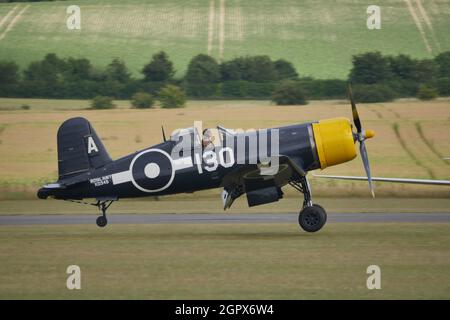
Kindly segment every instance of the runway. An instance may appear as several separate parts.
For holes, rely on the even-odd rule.
[[[113,224],[214,224],[265,223],[298,223],[298,214],[290,213],[250,214],[224,213],[222,214],[117,214],[108,215],[108,223]],[[329,213],[327,223],[450,223],[450,213]],[[65,225],[88,224],[94,224],[98,215],[33,215],[4,215],[0,216],[0,226],[7,225]]]

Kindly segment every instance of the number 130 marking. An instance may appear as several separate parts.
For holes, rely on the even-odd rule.
[[[217,170],[219,165],[226,168],[233,166],[235,162],[234,154],[232,149],[228,147],[222,148],[217,152],[213,151],[214,150],[207,151],[203,153],[203,160],[206,165],[204,168],[206,171],[211,172]],[[197,161],[197,167],[200,174],[204,173],[203,172],[200,161]],[[195,160],[199,160],[198,158]]]

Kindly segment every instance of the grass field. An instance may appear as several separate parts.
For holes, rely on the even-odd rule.
[[[130,200],[122,200],[115,203],[108,209],[108,214],[117,214],[190,213],[217,213],[225,215],[245,213],[298,213],[302,204],[298,194],[292,194],[287,199],[266,205],[249,208],[245,197],[238,198],[231,208],[224,212],[218,194],[213,197],[197,196],[183,197],[173,196],[163,197],[159,201],[134,199]],[[379,212],[406,213],[416,212],[420,213],[445,212],[450,212],[450,199],[422,198],[347,198],[330,198],[318,196],[313,201],[323,206],[330,213],[338,213],[361,212],[370,213]],[[90,214],[94,217],[100,212],[94,207],[65,201],[49,200],[1,200],[0,205],[0,215],[54,215]]]
[[[81,8],[81,30],[68,30],[66,26],[66,7],[72,4],[65,1],[57,2],[0,4],[0,59],[14,59],[24,67],[31,61],[41,58],[48,52],[54,52],[61,56],[87,57],[97,66],[105,66],[115,57],[123,58],[136,76],[155,51],[165,50],[174,62],[178,77],[182,76],[191,57],[200,53],[207,53],[218,59],[228,59],[243,55],[267,54],[274,58],[283,58],[293,62],[300,74],[323,78],[346,78],[351,66],[351,56],[361,52],[378,50],[386,54],[408,54],[417,58],[431,57],[450,48],[450,2],[446,0],[415,1],[391,0],[382,0],[375,3],[381,7],[381,30],[369,30],[366,26],[368,2],[364,1],[286,0],[277,1],[265,0],[152,0],[80,0],[75,3]]]
[[[254,225],[113,225],[100,232],[96,226],[0,226],[0,299],[182,299],[450,299],[450,277],[448,271],[450,267],[450,224],[363,224],[329,224],[318,235],[299,232],[297,225],[286,224]],[[367,290],[366,285],[366,267],[376,264],[381,267],[381,290]],[[81,268],[81,290],[66,290],[66,267],[75,264]]]
[[[163,124],[168,133],[177,128],[193,126],[194,120],[203,120],[204,127],[220,125],[231,128],[254,128],[269,127],[340,116],[350,117],[350,107],[346,101],[329,101],[313,102],[306,106],[279,107],[271,105],[265,101],[189,101],[186,109],[155,109],[141,110],[129,109],[129,101],[118,101],[119,109],[104,111],[86,110],[89,101],[77,100],[0,99],[0,177],[1,199],[34,198],[36,189],[40,184],[57,180],[56,132],[60,124],[69,117],[83,116],[90,120],[113,159],[160,142],[162,138],[160,129]],[[375,104],[360,104],[359,110],[365,128],[376,130],[376,137],[366,143],[374,176],[450,179],[450,162],[441,158],[450,155],[450,138],[448,131],[450,120],[450,102],[447,98],[431,102],[422,102],[415,100],[404,100],[391,103]],[[361,182],[330,181],[312,178],[313,193],[317,196],[369,196],[366,184]],[[450,190],[432,186],[420,186],[392,184],[377,184],[377,196],[430,197],[448,197]],[[363,167],[359,158],[339,166],[328,168],[322,173],[333,174],[364,175]],[[203,196],[218,197],[218,190],[203,192]],[[31,105],[31,110],[17,110],[22,104]],[[296,193],[288,191],[287,198],[291,195],[297,197]],[[193,199],[193,195],[185,195],[186,199]]]

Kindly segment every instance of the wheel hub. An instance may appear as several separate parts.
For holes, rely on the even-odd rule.
[[[317,214],[312,213],[308,213],[305,217],[305,221],[309,226],[313,226],[318,224],[319,220]]]
[[[325,210],[320,206],[316,204],[311,205],[313,206],[307,206],[303,208],[299,215],[299,221],[300,227],[304,230],[308,232],[315,232],[321,229],[326,222],[327,218]]]

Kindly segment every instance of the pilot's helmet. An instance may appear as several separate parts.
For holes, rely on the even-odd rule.
[[[211,129],[205,129],[203,132],[203,137],[202,142],[203,140],[203,145],[205,146],[214,141],[214,137],[213,133]]]

